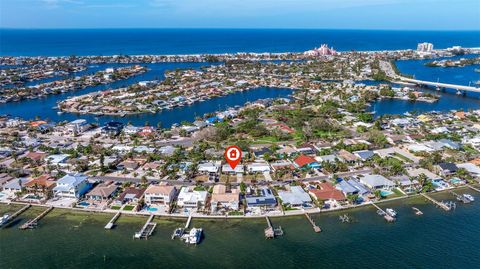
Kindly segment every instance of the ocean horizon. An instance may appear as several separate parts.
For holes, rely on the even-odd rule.
[[[465,47],[480,47],[480,31],[471,30],[465,31],[411,30],[366,30],[344,29],[283,29],[201,28],[192,29],[186,28],[127,28],[69,29],[24,29],[0,28],[0,56],[58,56],[79,55],[156,54],[188,54],[211,53],[262,52],[300,52],[319,46],[324,43],[334,47],[337,51],[415,49],[418,42],[432,42],[436,48],[445,48],[457,45]]]

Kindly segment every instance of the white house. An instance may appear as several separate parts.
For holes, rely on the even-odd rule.
[[[243,174],[245,169],[244,165],[239,164],[234,168],[236,169],[232,169],[230,165],[228,164],[224,164],[222,167],[222,173],[227,174]]]
[[[69,123],[65,126],[65,130],[67,134],[75,136],[80,134],[87,130],[90,126],[85,119],[78,119]]]
[[[67,174],[56,182],[56,185],[53,190],[54,196],[58,197],[69,198],[79,198],[89,190],[90,185],[87,181],[88,177],[82,174]]]
[[[182,188],[179,193],[177,200],[177,204],[179,207],[188,208],[203,208],[205,205],[208,193],[207,191],[201,190],[195,190],[193,185],[188,187],[182,187]]]
[[[176,189],[174,186],[164,185],[151,185],[145,190],[144,194],[144,198],[145,202],[148,206],[153,206],[157,205],[164,206],[168,209],[176,194]]]
[[[240,203],[239,190],[237,189],[233,189],[228,193],[225,185],[214,185],[210,203],[211,205],[211,212],[214,213],[220,209],[233,210],[239,210],[239,201]]]
[[[289,186],[290,189],[285,191],[278,191],[278,195],[282,201],[283,205],[289,205],[292,207],[302,207],[305,205],[311,204],[312,200],[309,194],[305,192],[301,186]]]
[[[254,162],[256,163],[251,163],[247,165],[247,171],[250,173],[259,173],[270,172],[271,169],[269,164],[268,163],[258,162]]]
[[[217,162],[207,162],[198,164],[198,172],[202,173],[213,174],[213,173],[217,174],[219,171],[221,166],[221,162],[219,161],[215,161]]]
[[[360,178],[360,182],[365,185],[372,189],[385,189],[389,190],[395,187],[395,183],[392,181],[386,178],[381,175],[364,175],[366,176]]]

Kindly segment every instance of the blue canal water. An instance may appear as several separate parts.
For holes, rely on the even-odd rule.
[[[417,42],[424,41],[433,42],[438,49],[458,44],[467,47],[480,46],[480,31],[453,32],[431,31],[374,31],[352,30],[217,30],[207,29],[188,30],[170,29],[64,30],[22,30],[0,29],[0,55],[71,55],[148,54],[216,53],[245,51],[260,52],[303,51],[327,42],[339,50],[374,50],[415,48]],[[164,71],[179,68],[199,68],[207,63],[160,63],[146,65],[151,69],[147,73],[121,81],[57,95],[48,96],[44,98],[0,105],[0,113],[30,119],[38,116],[55,121],[71,120],[81,118],[101,123],[111,120],[129,121],[135,124],[144,124],[147,120],[151,125],[161,121],[163,127],[185,120],[192,120],[197,116],[230,106],[241,105],[248,101],[272,97],[285,97],[291,94],[291,90],[263,88],[213,99],[200,103],[155,114],[145,114],[123,117],[101,117],[97,118],[92,115],[79,115],[67,113],[58,115],[56,110],[52,109],[58,102],[70,97],[95,91],[118,88],[143,80],[164,79]],[[377,116],[387,114],[399,114],[409,111],[420,111],[480,108],[479,96],[469,93],[465,96],[457,96],[454,91],[447,90],[439,101],[434,104],[396,100],[384,100],[374,103],[372,107]],[[423,66],[427,60],[419,61],[397,61],[399,69],[406,74],[414,74],[416,78],[466,85],[480,79],[480,73],[473,72],[479,65],[454,68],[434,68]],[[80,76],[110,67],[123,66],[120,64],[91,66],[86,70],[74,74]],[[59,77],[53,77],[27,83],[28,86],[55,80]]]
[[[117,88],[127,86],[133,83],[146,80],[160,80],[164,79],[164,72],[168,70],[173,70],[179,68],[192,68],[196,69],[209,64],[205,63],[156,63],[154,64],[145,64],[150,69],[145,73],[125,80],[114,82],[109,84],[90,87],[81,90],[73,91],[57,95],[51,95],[38,99],[25,100],[18,102],[12,102],[5,104],[0,104],[0,115],[9,115],[29,119],[33,119],[38,116],[42,118],[57,122],[66,120],[69,121],[80,118],[101,124],[113,120],[125,122],[129,122],[136,125],[142,125],[147,122],[155,126],[160,121],[163,127],[169,127],[173,124],[183,121],[192,121],[198,116],[202,116],[207,113],[255,101],[259,99],[283,97],[287,97],[294,92],[290,89],[277,89],[264,87],[247,91],[234,93],[229,95],[211,99],[203,102],[195,103],[189,106],[179,107],[154,114],[150,113],[134,115],[128,115],[124,117],[107,116],[97,117],[93,115],[83,115],[71,113],[57,114],[57,110],[53,109],[57,103],[70,97],[97,91]],[[77,75],[83,75],[92,73],[110,67],[115,67],[126,66],[123,64],[103,64],[92,66],[84,71],[77,73]],[[43,82],[40,80],[30,83],[33,84]],[[47,81],[52,79],[50,78],[44,80]]]
[[[277,29],[134,29],[120,29],[34,30],[0,29],[0,55],[26,56],[39,55],[57,56],[62,55],[103,55],[126,54],[183,54],[206,53],[267,52],[305,51],[321,44],[326,43],[341,51],[357,50],[414,49],[418,42],[433,42],[436,48],[444,48],[456,45],[467,47],[480,47],[480,31],[395,31],[361,30]]]
[[[406,112],[418,112],[439,111],[480,109],[480,94],[476,93],[468,92],[464,95],[457,95],[455,90],[449,89],[442,91],[437,91],[433,89],[423,88],[420,90],[440,95],[440,99],[436,103],[416,102],[388,99],[377,101],[372,104],[371,109],[377,116],[389,114],[402,114]],[[480,69],[480,65],[471,65],[463,67],[450,67],[446,68],[440,67],[426,67],[425,63],[433,60],[404,60],[396,62],[399,70],[404,74],[414,75],[418,79],[430,81],[437,81],[460,85],[474,85],[473,83],[480,80],[480,73],[474,71]],[[473,57],[478,57],[478,55],[465,55],[446,59],[455,59]]]

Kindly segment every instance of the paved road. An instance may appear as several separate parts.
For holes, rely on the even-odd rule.
[[[133,182],[138,183],[142,182],[140,178],[130,177],[103,176],[97,176],[91,178],[98,181],[106,181],[127,182]],[[193,181],[192,182],[188,181],[176,180],[154,179],[148,179],[149,182],[165,182],[184,185],[189,186],[198,184]],[[350,172],[337,173],[336,175],[339,177],[346,177],[353,176],[361,174],[367,174],[372,172],[371,168],[364,169]],[[319,180],[325,180],[329,179],[332,175],[327,175],[323,176],[316,176],[308,178],[300,179],[300,181],[305,182]],[[260,185],[277,184],[281,185],[287,183],[284,181],[262,181],[257,184]],[[214,185],[219,183],[213,182],[204,182],[203,185],[208,186]],[[240,184],[239,182],[231,182],[230,185],[236,186]]]

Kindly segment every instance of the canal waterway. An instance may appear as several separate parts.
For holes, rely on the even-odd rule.
[[[194,264],[196,268],[364,268],[478,268],[480,243],[480,219],[478,215],[480,203],[476,202],[468,205],[459,204],[454,212],[445,212],[419,197],[380,204],[383,208],[390,207],[395,209],[399,216],[395,223],[389,224],[371,207],[311,215],[322,229],[322,233],[316,234],[304,216],[277,218],[272,218],[274,226],[282,226],[286,235],[273,240],[264,239],[263,229],[267,226],[265,219],[213,220],[194,219],[191,226],[204,228],[204,240],[197,246],[188,246],[178,240],[172,241],[169,237],[175,228],[183,226],[186,220],[157,217],[153,220],[158,223],[155,233],[147,240],[133,240],[132,235],[142,227],[147,217],[121,216],[113,230],[106,231],[103,227],[111,218],[111,214],[86,213],[55,209],[41,221],[37,229],[24,231],[17,229],[20,225],[43,210],[39,208],[30,208],[12,224],[0,230],[0,268],[27,268],[34,264],[36,268],[185,268]],[[13,211],[20,206],[0,205],[0,214]],[[447,193],[431,195],[439,200],[452,200],[453,196]],[[346,224],[339,221],[339,216],[347,213],[354,222]],[[425,215],[417,216],[413,213],[412,206],[419,208]],[[471,193],[480,201],[480,195],[471,190],[457,191]]]

